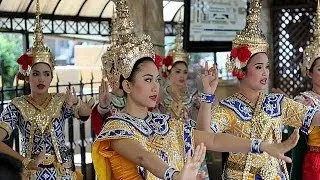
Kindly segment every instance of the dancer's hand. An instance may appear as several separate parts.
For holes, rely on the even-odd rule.
[[[275,144],[270,144],[262,143],[261,148],[261,150],[278,159],[281,159],[287,162],[287,163],[291,163],[292,162],[291,158],[288,157],[284,155],[284,154],[290,150],[294,147],[295,147],[299,139],[299,133],[298,129],[295,129],[288,139],[281,143]]]
[[[214,94],[215,91],[217,87],[219,80],[218,75],[218,71],[216,67],[217,66],[214,66],[209,69],[208,66],[208,61],[207,63],[206,61],[205,66],[204,74],[201,75],[201,79],[202,81],[204,93]]]
[[[41,151],[39,155],[36,158],[32,159],[31,160],[26,167],[27,170],[42,170],[40,169],[42,168],[38,167],[43,161],[44,160],[46,151],[44,150],[42,151]]]
[[[78,101],[78,100],[74,87],[72,87],[72,93],[69,87],[67,87],[66,90],[65,101],[69,107],[71,107],[79,102]]]
[[[189,152],[186,159],[186,162],[181,172],[177,173],[174,177],[175,180],[197,180],[201,179],[202,175],[200,174],[199,173],[199,169],[201,165],[202,162],[204,161],[206,152],[206,148],[202,142],[201,144],[196,147],[193,157],[192,155],[192,158]]]
[[[108,82],[102,79],[101,81],[101,85],[99,87],[99,103],[100,107],[105,108],[110,105],[110,100],[109,89]]]

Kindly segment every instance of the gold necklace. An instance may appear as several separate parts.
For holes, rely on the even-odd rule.
[[[39,128],[42,134],[43,134],[46,129],[50,123],[51,122],[51,118],[45,113],[46,109],[47,105],[48,106],[52,99],[52,95],[50,94],[48,94],[43,104],[42,105],[38,105],[32,98],[31,96],[26,96],[26,100],[37,109],[38,109],[38,113],[32,119],[33,124]]]

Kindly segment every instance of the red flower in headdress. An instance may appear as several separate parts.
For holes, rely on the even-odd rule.
[[[163,60],[161,56],[156,54],[154,60],[156,66],[158,70],[162,67]]]
[[[22,56],[21,55],[17,61],[18,64],[21,65],[23,70],[27,70],[29,66],[31,66],[33,62],[33,60],[32,56],[28,56],[25,52]]]
[[[240,79],[244,78],[245,76],[245,72],[241,71],[240,70],[237,77]]]
[[[235,69],[232,71],[232,74],[233,76],[238,78],[241,79],[245,77],[245,73],[241,70]]]
[[[233,72],[232,70],[232,75],[240,79],[245,77],[245,73],[241,70],[242,65],[247,63],[250,58],[252,54],[250,50],[249,49],[248,45],[243,45],[237,48],[233,48],[231,51],[230,58],[230,60],[235,62],[233,62],[235,65]]]
[[[249,50],[247,45],[245,45],[243,46],[239,48],[238,47],[238,51],[237,55],[239,56],[237,56],[240,62],[246,63],[249,59],[251,56],[251,51]]]
[[[238,55],[238,48],[233,48],[231,51],[231,55],[230,53],[231,58],[236,58]]]
[[[232,75],[235,77],[237,77],[239,73],[240,72],[236,69],[235,68],[232,72]]]
[[[163,60],[163,64],[167,67],[171,66],[173,62],[173,57],[170,55],[166,56]]]

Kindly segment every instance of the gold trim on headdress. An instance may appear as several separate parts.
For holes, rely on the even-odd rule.
[[[303,61],[302,65],[301,66],[301,71],[303,76],[307,77],[308,73],[307,73],[310,69],[312,65],[316,59],[320,58],[320,4],[319,0],[317,2],[317,7],[315,15],[315,22],[314,29],[313,40],[309,43],[311,44],[307,46],[304,52]]]
[[[48,47],[44,45],[43,40],[43,30],[41,22],[39,0],[37,0],[36,3],[36,15],[34,27],[34,42],[32,47],[22,56],[18,59],[18,62],[20,66],[19,68],[19,72],[25,76],[28,76],[33,65],[40,62],[48,64],[50,66],[51,70],[54,70],[55,61]]]
[[[176,27],[176,32],[175,47],[169,52],[168,56],[172,56],[172,66],[177,62],[183,62],[187,64],[188,65],[189,60],[189,56],[187,52],[183,49],[182,32],[183,25],[181,20],[180,19]],[[169,71],[171,68],[172,67],[168,67]]]
[[[261,0],[251,0],[249,10],[249,15],[247,16],[245,29],[236,34],[236,36],[232,42],[232,48],[231,55],[227,63],[227,67],[230,72],[234,72],[234,70],[240,70],[247,65],[249,59],[254,55],[261,52],[268,53],[269,44],[267,42],[266,38],[263,33],[259,26],[260,22],[261,6]]]
[[[102,59],[103,70],[102,68],[103,73],[103,77],[104,79],[106,78],[110,85],[112,89],[117,89],[119,88],[120,74],[121,76],[120,68],[118,64],[117,43],[116,44],[118,37],[117,30],[116,26],[117,26],[115,18],[117,12],[113,11],[111,33],[110,46],[107,50],[102,56],[101,61]]]
[[[150,36],[144,35],[138,36],[134,31],[134,26],[133,22],[129,18],[129,12],[128,5],[126,0],[116,0],[117,19],[118,41],[118,49],[117,49],[119,61],[119,67],[121,67],[121,73],[124,78],[128,78],[132,71],[134,65],[138,60],[142,58],[147,57],[154,59],[155,54],[154,53],[154,49]]]

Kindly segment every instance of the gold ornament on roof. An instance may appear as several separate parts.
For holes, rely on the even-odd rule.
[[[32,66],[37,63],[45,63],[49,65],[52,71],[53,69],[54,71],[55,61],[48,47],[44,45],[43,38],[43,30],[41,22],[40,11],[40,7],[39,0],[37,0],[36,3],[36,15],[34,27],[34,42],[32,47],[23,55],[18,59],[18,64],[20,65],[19,70],[20,73],[25,76],[28,76],[30,72]]]
[[[241,31],[237,33],[232,43],[232,49],[230,57],[228,57],[227,69],[235,75],[235,70],[239,71],[247,65],[249,59],[254,55],[261,52],[268,53],[269,44],[268,44],[265,36],[262,31],[259,27],[260,23],[261,7],[262,9],[261,0],[251,0],[249,10],[249,15],[247,16],[245,28]]]
[[[109,83],[112,89],[117,89],[119,88],[120,74],[121,76],[120,68],[118,62],[118,56],[117,49],[118,51],[117,42],[116,44],[118,37],[115,16],[116,16],[116,12],[114,11],[113,13],[112,20],[111,37],[110,42],[110,46],[107,50],[102,56],[101,61],[102,59],[103,70],[102,68],[103,74],[103,79],[106,79]]]
[[[177,62],[183,62],[187,64],[188,66],[189,57],[188,53],[183,49],[182,29],[183,27],[181,19],[180,19],[176,27],[176,32],[175,47],[170,51],[168,55],[171,56],[172,56],[172,65],[176,63]],[[170,67],[169,70],[171,69]]]
[[[301,66],[301,71],[303,76],[307,77],[308,73],[307,73],[310,69],[312,65],[316,59],[320,58],[320,4],[319,0],[317,2],[317,7],[315,15],[315,22],[314,29],[313,40],[309,43],[311,44],[307,46],[304,52],[303,61],[302,65]]]
[[[126,0],[116,0],[117,20],[118,39],[117,50],[119,60],[118,62],[119,67],[121,67],[121,74],[124,78],[128,78],[132,71],[134,65],[138,60],[142,58],[147,57],[154,59],[155,54],[154,49],[150,36],[144,35],[138,36],[134,31],[134,26],[133,22],[129,18],[129,12],[128,5]]]

